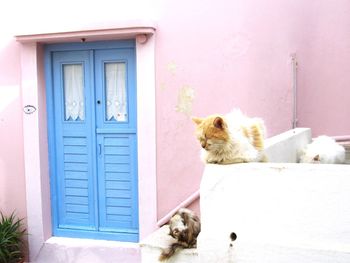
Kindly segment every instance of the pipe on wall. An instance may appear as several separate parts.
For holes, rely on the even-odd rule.
[[[297,70],[298,64],[296,56],[296,53],[293,53],[289,56],[291,57],[292,75],[292,82],[293,100],[293,114],[292,127],[293,129],[297,127],[297,121],[298,123],[297,114]]]
[[[180,208],[187,207],[191,204],[197,199],[199,198],[200,194],[199,195],[199,190],[198,190],[191,195],[185,200],[182,202],[172,210],[156,223],[160,227],[167,223],[170,219]]]

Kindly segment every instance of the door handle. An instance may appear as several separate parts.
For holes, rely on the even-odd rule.
[[[100,157],[102,154],[102,145],[100,142],[98,145],[98,151]]]

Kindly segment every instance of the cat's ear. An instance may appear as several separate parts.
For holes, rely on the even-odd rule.
[[[221,129],[223,129],[225,125],[224,122],[224,120],[220,117],[216,117],[213,122],[214,127]]]
[[[197,125],[201,124],[203,120],[202,118],[192,117],[192,121]]]

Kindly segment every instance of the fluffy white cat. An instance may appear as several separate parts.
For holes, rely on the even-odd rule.
[[[305,148],[301,153],[300,158],[300,163],[311,163],[332,164],[343,164],[345,161],[345,148],[340,145],[332,138],[327,136],[322,135],[314,139],[312,143],[308,144]]]

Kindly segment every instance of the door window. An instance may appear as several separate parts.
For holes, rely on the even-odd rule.
[[[105,64],[105,82],[106,106],[106,121],[127,121],[127,92],[126,85],[127,87],[126,76],[126,64],[123,62],[109,62]]]
[[[83,70],[83,64],[63,64],[64,95],[65,115],[65,120],[72,121],[83,120],[85,119],[84,100],[84,93]]]

